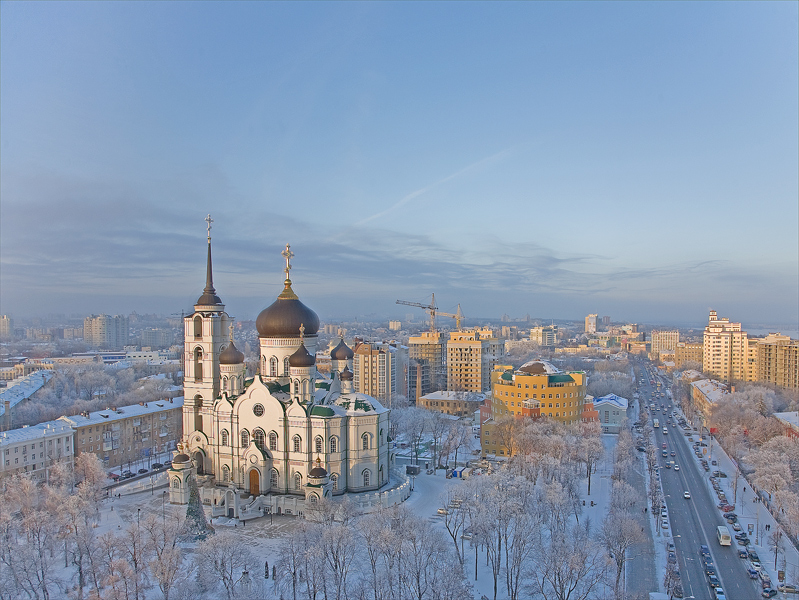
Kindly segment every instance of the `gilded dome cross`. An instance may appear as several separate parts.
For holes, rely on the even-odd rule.
[[[290,251],[290,245],[286,243],[286,249],[280,254],[285,258],[286,262],[286,266],[284,270],[287,281],[289,278],[289,272],[292,267],[290,263],[290,259],[294,256],[294,253]]]

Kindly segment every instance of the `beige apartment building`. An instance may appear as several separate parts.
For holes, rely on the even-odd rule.
[[[73,438],[73,429],[66,423],[56,420],[16,429],[0,433],[0,478],[16,474],[27,474],[37,481],[47,481],[52,467],[57,463],[66,462],[72,467],[74,455]]]
[[[109,350],[120,349],[127,345],[129,340],[129,322],[127,317],[117,315],[113,316],[102,314],[98,315],[92,315],[84,319],[83,335],[85,344],[98,348]]]
[[[597,314],[589,314],[585,319],[585,333],[593,334],[597,332]]]
[[[703,370],[723,381],[728,382],[734,380],[747,381],[747,372],[751,378],[751,368],[748,363],[749,349],[749,343],[747,333],[741,329],[741,323],[730,322],[728,318],[717,318],[717,311],[711,310],[709,316],[709,321],[704,331],[703,346]]]
[[[416,402],[422,396],[431,392],[444,389],[446,382],[445,362],[446,358],[446,339],[441,331],[426,331],[417,336],[409,337],[408,398]]]
[[[653,356],[659,356],[661,352],[670,351],[675,351],[676,347],[679,342],[679,331],[675,330],[653,330],[651,333],[651,337],[650,350]]]
[[[531,328],[530,333],[530,341],[542,346],[555,346],[557,342],[558,326],[551,325],[549,326],[543,326]]]
[[[782,387],[799,391],[799,340],[793,340],[787,336],[776,334],[770,334],[757,342],[757,380],[770,383]]]
[[[463,417],[471,417],[478,410],[485,400],[485,394],[480,393],[457,391],[436,391],[421,397],[417,403],[417,406],[433,411],[449,415]]]
[[[677,342],[675,349],[675,367],[679,369],[688,362],[695,363],[702,365],[703,359],[703,342]]]
[[[489,390],[491,386],[491,373],[493,369],[505,356],[505,346],[503,341],[493,337],[492,331],[488,328],[463,331],[451,332],[447,345],[447,391],[463,391],[480,392]]]
[[[384,405],[390,408],[393,400],[397,395],[408,396],[406,375],[408,363],[408,349],[402,346],[398,346],[383,342],[360,342],[355,347],[353,361],[353,383],[355,391],[380,399]]]
[[[75,454],[92,453],[98,456],[106,468],[118,467],[174,449],[183,432],[182,410],[183,406],[183,397],[173,399],[126,406],[59,418],[59,420],[74,428]]]

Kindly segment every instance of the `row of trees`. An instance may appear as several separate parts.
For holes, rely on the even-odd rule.
[[[110,406],[122,406],[163,399],[175,383],[170,377],[141,379],[146,375],[145,367],[135,365],[122,369],[101,365],[77,365],[57,369],[52,379],[29,400],[15,408],[13,414],[14,426],[31,425],[54,419],[64,415],[78,414],[84,411],[95,411]]]

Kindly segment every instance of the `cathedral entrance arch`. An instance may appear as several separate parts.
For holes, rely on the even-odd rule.
[[[260,495],[260,472],[256,469],[252,469],[249,473],[249,490],[250,494],[255,496]]]
[[[202,452],[198,450],[194,453],[193,457],[193,461],[196,467],[198,475],[204,475],[204,456]]]
[[[234,515],[234,504],[235,500],[234,495],[232,491],[228,491],[225,496],[225,505],[227,509],[227,516],[233,519]]]

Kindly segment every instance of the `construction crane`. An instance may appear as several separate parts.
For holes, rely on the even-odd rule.
[[[456,322],[456,326],[459,331],[461,330],[461,321],[465,318],[462,313],[460,304],[458,304],[457,313],[449,313],[438,311],[435,301],[435,295],[432,293],[432,299],[430,304],[422,304],[422,303],[397,300],[396,304],[412,306],[424,309],[430,314],[430,332],[436,332],[435,323],[435,318],[436,314],[454,318]]]

